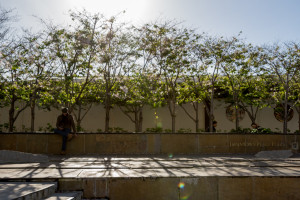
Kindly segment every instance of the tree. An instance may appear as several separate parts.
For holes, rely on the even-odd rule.
[[[120,88],[118,94],[118,100],[117,104],[120,108],[123,113],[130,119],[130,121],[134,123],[135,127],[135,132],[142,132],[143,128],[143,109],[145,105],[149,105],[150,103],[149,99],[151,99],[153,94],[152,91],[152,86],[156,81],[151,74],[143,73],[136,73],[124,80],[120,84]]]
[[[28,78],[28,69],[22,65],[21,61],[22,57],[21,48],[20,48],[21,40],[11,44],[2,49],[1,59],[3,64],[3,73],[1,77],[2,81],[2,86],[1,90],[2,102],[1,101],[2,106],[9,106],[9,132],[13,132],[14,124],[21,112],[22,112],[30,105],[29,101]]]
[[[105,87],[99,87],[98,95],[102,95],[102,100],[104,104],[105,110],[105,132],[109,132],[110,111],[114,104],[113,96],[116,95],[117,87],[118,82],[127,77],[135,63],[135,54],[133,50],[135,47],[132,42],[131,36],[130,32],[126,28],[126,24],[122,23],[118,23],[116,16],[104,21],[106,22],[102,27],[103,32],[100,35],[98,42],[100,49],[97,55],[98,59],[97,62],[98,82],[101,81],[100,85]]]
[[[216,86],[219,79],[221,66],[226,64],[229,55],[233,44],[234,40],[228,41],[221,37],[220,38],[214,37],[208,37],[206,36],[203,41],[203,42],[196,46],[195,50],[195,56],[201,63],[204,73],[207,77],[208,81],[208,93],[204,102],[205,104],[205,109],[208,114],[209,118],[209,129],[212,133],[213,129],[214,111],[214,102]]]
[[[283,104],[283,133],[287,133],[287,125],[288,115],[290,111],[288,108],[288,103],[290,98],[292,98],[291,93],[291,88],[293,85],[293,80],[299,71],[299,62],[300,56],[299,45],[292,43],[287,43],[282,45],[275,45],[271,47],[266,47],[265,50],[264,61],[265,59],[266,64],[264,67],[265,73],[269,73],[270,77],[273,77],[273,82],[276,82],[278,85],[278,90],[275,92],[273,97],[278,104]]]
[[[234,106],[235,114],[236,130],[240,129],[239,128],[239,116],[240,116],[239,112],[242,93],[242,88],[245,81],[250,78],[250,66],[243,63],[248,63],[247,54],[247,49],[244,44],[239,41],[235,36],[226,43],[230,44],[227,50],[227,54],[225,58],[225,62],[221,64],[221,69],[223,73],[222,81],[222,85],[225,90],[228,90],[232,98],[232,103]]]
[[[28,76],[28,91],[30,94],[29,100],[30,104],[31,116],[31,131],[34,131],[35,127],[35,112],[36,106],[40,104],[40,105],[45,104],[40,101],[40,95],[44,96],[47,94],[42,94],[44,90],[49,90],[51,83],[51,79],[52,79],[56,69],[53,64],[53,57],[52,52],[50,52],[48,48],[50,44],[46,39],[42,33],[38,34],[34,34],[27,32],[23,37],[22,43],[20,47],[20,51],[22,56],[20,59],[21,64],[26,68]]]
[[[77,131],[82,131],[84,130],[81,125],[81,123],[85,117],[92,107],[95,102],[97,102],[97,85],[95,81],[93,81],[87,85],[86,84],[85,86],[83,82],[76,82],[74,85],[74,92],[77,93],[81,93],[80,100],[76,105],[73,109],[74,119],[75,117]],[[82,92],[82,87],[86,87],[85,88]]]
[[[199,104],[207,99],[208,94],[208,90],[207,77],[205,73],[206,67],[200,58],[201,58],[202,50],[201,46],[203,41],[203,35],[195,35],[195,39],[189,44],[190,46],[189,50],[191,54],[190,57],[190,65],[188,70],[183,77],[183,81],[180,88],[180,97],[179,95],[180,102],[179,104],[184,111],[190,119],[194,121],[195,125],[195,131],[199,133]],[[191,104],[195,114],[194,115],[187,111],[183,104]]]
[[[298,113],[298,123],[299,127],[298,128],[298,132],[300,132],[300,80],[300,71],[299,69],[293,78],[291,88],[290,100],[293,104],[292,107],[295,108],[296,112]],[[295,52],[295,54],[298,54],[297,58],[298,57],[299,59],[300,49],[300,44],[298,43],[291,43]],[[296,61],[295,65],[298,69],[300,66],[300,61],[298,58],[298,61]]]
[[[99,49],[98,44],[99,36],[100,34],[98,30],[103,26],[103,17],[98,14],[91,15],[84,10],[81,12],[71,12],[70,15],[74,23],[69,30],[63,28],[51,27],[50,33],[52,46],[51,47],[54,52],[56,52],[56,56],[60,65],[60,70],[57,75],[62,81],[63,85],[59,86],[58,88],[61,92],[59,96],[58,102],[69,108],[69,112],[73,112],[77,108],[76,122],[78,128],[79,127],[82,119],[81,117],[77,118],[80,114],[83,104],[82,102],[85,97],[84,94],[87,89],[95,77],[95,73],[93,64],[95,64],[96,56]],[[80,90],[75,91],[76,89]]]
[[[191,40],[192,31],[184,28],[179,28],[177,23],[167,21],[167,22],[151,24],[146,24],[144,29],[147,30],[146,36],[145,40],[149,41],[151,46],[148,50],[154,57],[154,62],[153,66],[157,69],[155,73],[159,74],[162,86],[159,91],[164,94],[164,98],[168,106],[169,110],[172,120],[172,132],[175,133],[176,116],[176,112],[179,101],[178,98],[179,84],[182,80],[183,75],[189,66],[188,51],[188,44]]]
[[[270,87],[271,85],[269,81],[269,78],[262,75],[256,76],[252,75],[245,79],[244,80],[243,84],[241,87],[241,91],[240,102],[239,106],[246,112],[250,119],[252,123],[256,123],[256,120],[258,111],[270,105],[270,101],[271,97],[270,92]]]
[[[192,76],[184,76],[184,80],[181,85],[180,89],[179,104],[180,106],[191,120],[193,120],[195,124],[195,131],[198,132],[200,131],[199,124],[199,115],[200,103],[205,101],[204,100],[206,99],[207,93],[206,77],[199,74],[200,75]],[[192,106],[194,113],[194,115],[188,111],[185,107],[186,104],[190,104]]]
[[[264,61],[262,58],[262,49],[259,47],[253,47],[252,45],[248,45],[244,64],[243,65],[250,70],[246,77],[241,83],[241,89],[240,102],[239,106],[247,113],[252,123],[256,123],[256,120],[258,111],[266,107],[270,106],[271,92],[272,85],[272,81],[269,76],[265,76],[265,74],[260,71],[261,67],[264,66]]]
[[[148,42],[145,37],[147,32],[145,31],[144,27],[132,27],[133,32],[132,33],[133,38],[132,43],[135,48],[132,49],[135,55],[135,61],[134,66],[131,70],[130,75],[125,79],[121,80],[118,94],[117,97],[118,100],[117,103],[123,113],[134,123],[135,127],[135,132],[142,132],[143,128],[143,109],[145,105],[152,105],[151,100],[153,97],[156,80],[151,67],[153,56],[147,49],[151,48]]]

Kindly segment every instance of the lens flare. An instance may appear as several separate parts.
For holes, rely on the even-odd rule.
[[[185,185],[183,182],[181,182],[178,184],[178,188],[183,189],[184,189]]]
[[[162,122],[157,122],[157,128],[162,128]]]
[[[193,187],[190,186],[192,185],[187,182],[186,184],[184,180],[181,180],[178,184],[179,191],[180,197],[179,199],[182,200],[188,200],[191,196],[193,192]]]
[[[186,196],[180,197],[180,200],[186,200],[190,197],[188,195]]]
[[[171,152],[168,156],[169,158],[173,158],[173,154]]]

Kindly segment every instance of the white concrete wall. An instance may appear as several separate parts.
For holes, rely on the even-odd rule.
[[[144,118],[143,129],[156,127],[156,124],[160,124],[163,129],[171,129],[171,118],[167,107],[153,109],[148,106],[143,109]],[[104,130],[105,112],[103,105],[93,105],[93,106],[82,122],[82,127],[88,132],[96,132],[98,128]],[[226,117],[226,107],[230,104],[226,104],[222,101],[215,101],[215,117],[218,122],[217,132],[227,132],[235,128],[235,122],[229,121]],[[281,132],[283,124],[275,119],[272,108],[266,108],[258,112],[257,123],[263,127],[270,128],[275,131],[277,127]],[[134,131],[134,125],[125,114],[124,115],[117,106],[111,110],[110,127],[119,127],[129,131]],[[45,128],[49,122],[55,128],[56,118],[62,112],[53,108],[51,111],[47,111],[36,109],[36,131],[41,127]],[[195,130],[195,124],[185,113],[182,108],[178,107],[176,122],[176,130],[181,128],[190,129],[194,132]],[[30,109],[28,108],[20,115],[15,124],[17,131],[22,131],[22,125],[25,125],[26,129],[30,127]],[[288,128],[293,132],[298,129],[298,115],[294,110],[294,116],[292,120],[288,122]],[[7,123],[8,121],[8,108],[0,108],[0,124]],[[204,129],[204,108],[201,106],[199,110],[199,115],[200,121],[199,125],[200,129]],[[251,121],[245,112],[245,118],[240,123],[241,128],[250,128]],[[188,104],[184,106],[192,113],[193,113],[192,105]]]

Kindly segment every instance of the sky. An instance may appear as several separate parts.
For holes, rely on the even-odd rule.
[[[92,13],[101,13],[108,17],[113,16],[125,10],[124,20],[133,24],[141,24],[149,22],[159,18],[181,21],[187,28],[195,28],[200,33],[205,32],[211,35],[228,37],[237,35],[242,31],[241,37],[246,41],[258,45],[269,44],[293,41],[300,42],[300,18],[299,14],[300,4],[300,0],[0,0],[0,7],[7,9],[14,9],[14,13],[18,15],[19,21],[13,25],[19,29],[22,27],[36,29],[41,26],[35,15],[44,19],[51,19],[54,23],[67,25],[70,21],[68,14],[68,10],[82,10],[83,8]]]

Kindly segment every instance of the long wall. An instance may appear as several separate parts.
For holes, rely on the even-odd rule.
[[[171,118],[167,107],[159,108],[151,108],[148,106],[143,109],[144,122],[143,120],[143,132],[148,128],[153,128],[160,125],[163,129],[171,129]],[[82,122],[82,126],[86,132],[96,132],[100,129],[104,131],[105,111],[102,105],[93,105],[93,106]],[[229,104],[226,104],[222,101],[216,101],[215,112],[215,117],[218,122],[217,132],[227,132],[235,128],[235,122],[229,120],[226,116],[226,109]],[[265,128],[271,128],[272,130],[277,132],[282,130],[283,124],[274,117],[274,112],[272,108],[265,108],[258,112],[257,119],[258,124]],[[134,125],[124,113],[117,107],[116,107],[111,110],[110,123],[110,127],[120,127],[127,131],[132,132],[134,131]],[[53,108],[51,111],[47,111],[36,109],[36,130],[47,127],[48,122],[55,128],[56,118],[62,112]],[[182,108],[178,107],[176,121],[176,130],[183,128],[186,129],[190,129],[195,133],[195,124],[187,115]],[[24,131],[24,127],[29,129],[30,125],[30,111],[28,107],[23,113],[21,113],[15,124],[17,131]],[[294,116],[288,123],[288,127],[292,133],[298,129],[298,114],[294,110]],[[0,124],[8,123],[8,108],[1,108],[0,117]],[[201,104],[199,111],[199,116],[200,120],[199,125],[200,129],[204,130],[205,118],[203,105]],[[240,126],[243,128],[250,128],[251,121],[246,113],[242,121],[241,119]],[[186,103],[185,107],[190,113],[194,113],[192,106]]]
[[[129,155],[134,154],[139,155],[143,154],[148,155],[169,155],[169,156],[181,154],[214,154],[219,153],[234,154],[250,154],[259,152],[265,150],[287,150],[292,149],[298,152],[298,146],[300,138],[297,134],[253,134],[207,133],[178,133],[172,134],[162,133],[156,133],[152,134],[146,133],[122,133],[118,134],[112,133],[82,133],[67,144],[67,154],[78,154],[82,155],[93,154],[116,154]],[[50,154],[56,154],[60,153],[62,139],[59,135],[52,133],[0,133],[0,150],[11,150],[31,153]]]

